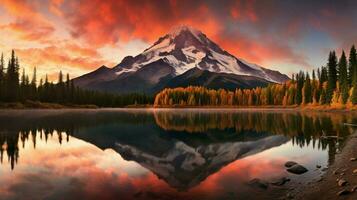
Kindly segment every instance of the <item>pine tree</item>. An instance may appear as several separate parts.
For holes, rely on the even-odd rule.
[[[33,75],[32,79],[31,84],[36,86],[37,82],[37,75],[36,72],[37,74],[36,70],[37,72],[36,67],[34,67],[33,71]]]
[[[331,51],[333,52],[330,52],[327,67],[328,65],[328,78],[327,91],[326,98],[328,103],[330,103],[332,99],[333,93],[336,88],[337,76],[337,59],[335,51]]]
[[[59,99],[61,103],[64,101],[65,91],[65,87],[63,79],[63,74],[61,70],[59,73],[59,74],[57,86],[58,90],[57,94],[57,98],[55,99]]]
[[[61,70],[59,73],[58,83],[59,85],[63,84],[63,75]]]
[[[310,78],[308,73],[306,73],[306,78],[304,82],[303,91],[303,102],[306,104],[311,103],[312,96],[311,93],[313,92],[311,92],[312,90]]]
[[[325,67],[321,67],[321,75],[319,79],[321,83],[323,83],[327,81],[328,81],[328,75],[327,68]]]
[[[37,71],[35,66],[33,70],[33,75],[30,86],[31,90],[30,91],[31,95],[30,93],[30,98],[33,100],[37,100]]]
[[[340,86],[342,101],[342,102],[344,105],[347,101],[349,95],[348,93],[349,91],[348,86],[348,82],[347,65],[347,59],[345,55],[344,51],[343,51],[341,56],[339,60],[338,67],[339,74],[338,75],[338,79]]]
[[[319,93],[318,82],[316,78],[315,71],[314,69],[312,72],[312,101],[315,105],[317,103],[319,99],[319,95],[320,95]],[[319,74],[319,70],[317,70],[318,72]]]
[[[353,45],[350,50],[349,58],[348,73],[348,81],[351,86],[352,86],[353,82],[354,74],[357,70],[357,55],[355,46]]]
[[[69,102],[71,98],[69,97],[71,96],[70,93],[70,78],[68,72],[66,76],[66,80],[65,84],[66,86],[65,91],[66,101]]]
[[[295,99],[295,104],[301,105],[300,104],[302,103],[303,99],[302,91],[304,83],[305,77],[303,72],[301,70],[296,76],[297,85],[297,89]]]
[[[22,88],[25,84],[26,75],[25,74],[25,68],[23,68],[22,72],[21,81],[20,79],[21,85]]]
[[[12,50],[11,57],[8,64],[7,73],[7,78],[6,82],[7,82],[6,86],[7,100],[10,101],[16,101],[17,99],[19,84],[19,76],[18,72],[19,68],[19,64],[18,60],[15,56],[15,54],[14,50]]]

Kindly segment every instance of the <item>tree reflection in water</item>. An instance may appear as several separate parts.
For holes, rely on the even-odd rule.
[[[249,112],[241,113],[237,112],[197,111],[184,110],[180,111],[163,110],[159,111],[135,111],[123,110],[119,111],[35,111],[31,112],[21,111],[8,111],[0,114],[0,140],[1,162],[3,162],[5,152],[13,170],[21,154],[19,145],[24,148],[26,142],[31,142],[35,148],[38,133],[41,140],[46,140],[50,136],[57,135],[59,144],[73,136],[91,143],[103,149],[108,148],[118,149],[115,143],[135,146],[136,148],[161,154],[169,149],[173,139],[193,147],[205,145],[238,141],[255,141],[273,135],[280,135],[291,138],[293,144],[302,147],[312,144],[313,148],[322,149],[328,148],[329,156],[329,163],[333,163],[335,151],[342,147],[344,140],[324,140],[319,138],[324,134],[333,135],[343,138],[352,132],[351,128],[343,125],[344,122],[352,123],[356,121],[352,115],[320,113],[300,113],[282,112],[278,113],[258,112]],[[156,142],[154,146],[150,142]]]

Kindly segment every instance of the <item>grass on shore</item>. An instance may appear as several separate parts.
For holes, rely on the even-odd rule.
[[[54,109],[73,108],[86,108],[93,109],[98,108],[98,106],[89,104],[90,105],[84,105],[66,104],[48,103],[44,102],[34,101],[26,101],[24,102],[16,102],[4,103],[0,102],[0,109],[25,109],[29,108],[36,109]]]

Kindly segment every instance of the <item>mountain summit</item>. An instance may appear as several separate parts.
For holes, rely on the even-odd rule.
[[[173,87],[193,85],[199,85],[212,88],[220,88],[233,89],[237,87],[244,88],[250,88],[258,86],[263,86],[269,83],[280,83],[290,79],[277,71],[273,71],[237,58],[221,48],[200,31],[188,26],[181,26],[175,28],[167,34],[160,38],[151,46],[135,57],[129,56],[125,57],[122,62],[112,68],[108,68],[103,66],[96,70],[75,79],[75,84],[81,87],[98,90],[102,90],[121,93],[136,92],[154,93],[166,87]]]

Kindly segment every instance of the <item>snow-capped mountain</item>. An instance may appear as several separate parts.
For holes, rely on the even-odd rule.
[[[209,39],[200,31],[190,27],[184,26],[180,26],[171,31],[171,32],[160,38],[150,47],[135,57],[129,56],[125,57],[122,62],[110,69],[102,67],[95,71],[75,79],[75,83],[79,86],[88,88],[121,92],[127,92],[140,90],[146,92],[153,92],[167,86],[185,86],[185,84],[176,84],[180,80],[180,76],[187,75],[186,73],[194,71],[207,71],[216,75],[224,75],[216,80],[209,80],[215,83],[205,81],[197,84],[209,87],[212,85],[217,85],[216,82],[227,82],[233,86],[246,88],[265,85],[271,82],[280,83],[290,79],[285,75],[262,67],[237,58],[221,48]],[[172,78],[177,78],[172,84]],[[238,84],[243,81],[248,84]],[[191,84],[192,82],[186,82],[186,84]],[[207,79],[206,77],[198,77],[200,78]]]
[[[118,143],[115,144],[114,150],[118,152],[124,159],[133,160],[154,173],[160,178],[165,180],[171,186],[181,190],[186,190],[197,185],[209,176],[228,164],[235,161],[261,152],[268,149],[284,144],[289,140],[286,136],[276,135],[271,135],[255,141],[234,142],[218,143],[205,145],[201,145],[197,147],[190,146],[180,141],[175,142],[173,146],[165,152],[159,155],[155,155],[149,152],[146,152],[134,146]]]

